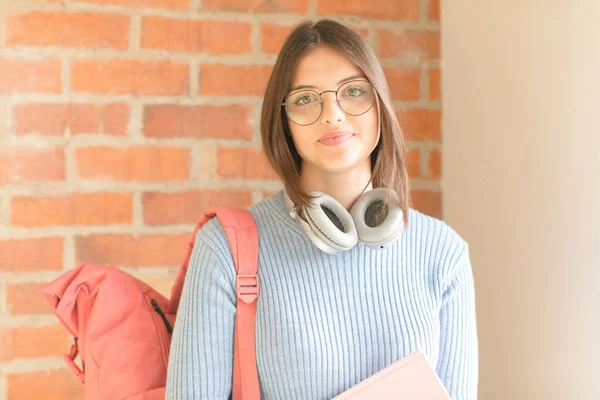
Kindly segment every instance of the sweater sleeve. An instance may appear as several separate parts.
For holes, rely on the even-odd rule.
[[[234,322],[236,307],[233,280],[234,273],[233,261],[227,259],[227,255],[221,247],[213,248],[201,237],[202,229],[198,234],[190,260],[174,327],[170,352],[166,390],[166,400],[227,399],[231,396],[233,373]]]
[[[478,345],[476,319],[474,282],[468,246],[465,242],[465,247],[453,268],[450,271],[444,289],[440,314],[440,356],[437,368],[437,372],[453,400],[476,400],[478,385]]]

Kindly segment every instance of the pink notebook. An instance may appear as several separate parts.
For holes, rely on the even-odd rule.
[[[435,371],[431,366],[423,351],[419,349],[409,355],[384,369],[337,396],[332,400],[343,400],[350,399],[354,400],[373,399],[383,400],[394,399],[427,400],[452,400]]]

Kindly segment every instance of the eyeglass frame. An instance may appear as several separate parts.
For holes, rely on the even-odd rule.
[[[374,89],[375,88],[373,84],[367,80],[361,79],[354,79],[343,83],[335,90],[326,90],[320,93],[315,90],[309,89],[299,89],[293,92],[288,95],[286,100],[280,105],[285,107],[284,108],[289,118],[296,124],[300,126],[309,126],[317,122],[322,115],[324,107],[324,102],[322,96],[322,94],[329,92],[334,93],[335,98],[335,102],[340,109],[346,114],[352,116],[359,116],[364,114],[368,112],[372,107],[375,102],[376,93]],[[367,110],[359,114],[350,114],[341,106],[337,97],[337,93],[343,86],[353,82],[364,82],[368,84],[372,87],[373,91],[373,97],[372,101]],[[292,94],[303,91],[316,93],[319,97],[320,101],[319,102],[321,110],[319,114],[315,120],[309,124],[300,124],[295,121],[289,116],[286,105],[287,100]]]

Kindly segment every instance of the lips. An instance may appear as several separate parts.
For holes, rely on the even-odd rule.
[[[324,135],[319,139],[319,143],[329,146],[334,146],[342,143],[349,139],[354,135],[350,132],[340,131],[334,131],[336,132],[331,132]]]

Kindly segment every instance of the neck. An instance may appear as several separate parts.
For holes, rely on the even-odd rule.
[[[370,159],[366,166],[339,173],[324,173],[318,169],[310,168],[303,168],[301,176],[301,183],[307,192],[319,191],[328,195],[336,199],[345,209],[350,210],[353,204],[363,192],[373,189],[372,183],[367,184],[371,178],[370,165]]]

